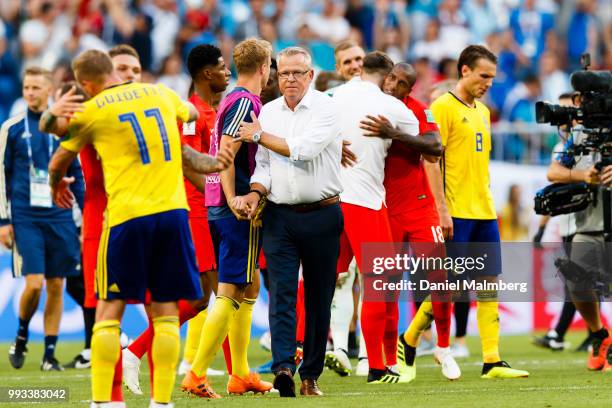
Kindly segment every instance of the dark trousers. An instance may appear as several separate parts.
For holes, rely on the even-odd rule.
[[[272,341],[273,371],[283,368],[289,368],[295,373],[296,331],[296,301],[300,261],[303,268],[305,311],[306,311],[304,349],[304,359],[299,371],[301,379],[317,379],[323,371],[327,339],[330,321],[330,310],[336,283],[336,265],[339,254],[339,240],[343,227],[343,216],[338,204],[306,213],[299,213],[285,207],[268,202],[263,219],[263,249],[266,257],[270,286],[269,318]]]

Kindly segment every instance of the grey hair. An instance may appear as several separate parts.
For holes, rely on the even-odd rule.
[[[277,64],[280,65],[281,58],[285,57],[289,57],[297,55],[304,55],[304,60],[308,68],[312,70],[312,58],[308,51],[301,47],[295,46],[291,46],[293,47],[289,47],[282,49],[277,55]]]

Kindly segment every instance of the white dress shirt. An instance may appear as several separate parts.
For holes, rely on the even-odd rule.
[[[338,115],[335,102],[328,95],[310,88],[293,111],[287,106],[283,95],[263,106],[259,118],[263,131],[286,140],[289,147],[290,157],[286,157],[259,146],[256,156],[256,167],[250,183],[260,183],[269,191],[268,200],[278,204],[303,204],[316,202],[339,194],[342,190],[340,176],[342,145],[338,125]]]
[[[375,84],[358,78],[354,78],[334,91],[333,99],[342,109],[339,119],[341,138],[351,142],[350,148],[357,157],[357,162],[353,167],[341,168],[341,178],[343,189],[340,201],[376,210],[380,210],[385,200],[384,177],[384,168],[387,151],[391,144],[392,140],[375,137],[365,137],[359,126],[360,122],[368,115],[376,116],[381,115],[387,118],[394,127],[398,127],[403,132],[414,136],[419,134],[418,121],[413,112],[399,100],[385,93]]]

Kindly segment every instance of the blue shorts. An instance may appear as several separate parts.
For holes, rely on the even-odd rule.
[[[454,235],[452,240],[448,241],[447,249],[449,256],[456,257],[471,257],[475,258],[486,254],[486,268],[481,270],[473,269],[467,273],[467,277],[473,278],[481,276],[499,276],[502,272],[502,266],[500,237],[498,227],[497,220],[482,220],[453,218]]]
[[[152,302],[169,302],[181,299],[192,300],[199,299],[202,295],[195,255],[188,219],[188,212],[182,209],[178,209],[136,218],[103,230],[98,253],[98,263],[96,273],[96,291],[99,299],[106,300],[118,299],[144,301],[146,289],[150,290]]]
[[[74,223],[70,221],[57,223],[41,221],[33,221],[13,224],[15,243],[13,247],[13,275],[17,277],[30,274],[44,274],[45,278],[60,278],[72,276],[77,276],[80,272],[80,247],[77,229]]]
[[[239,285],[252,283],[257,261],[261,246],[261,238],[260,233],[261,227],[255,227],[251,221],[240,221],[233,217],[228,217],[209,221],[210,230],[213,243],[218,270],[218,281],[221,283],[230,283]]]

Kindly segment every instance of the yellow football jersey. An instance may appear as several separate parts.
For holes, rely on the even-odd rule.
[[[67,136],[60,145],[69,151],[78,152],[87,144],[92,143],[101,160],[108,202],[106,214],[106,225],[111,227],[135,218],[176,209],[188,209],[182,173],[181,140],[177,125],[177,118],[186,122],[189,118],[189,106],[170,89],[160,84],[130,83],[108,88],[85,103],[83,112],[76,113],[70,122]]]
[[[432,104],[430,108],[439,127],[444,150],[443,163],[443,173],[446,198],[451,217],[484,220],[496,219],[496,212],[490,188],[489,161],[491,146],[490,121],[490,113],[487,107],[479,101],[475,101],[475,107],[469,107],[449,92],[437,98]]]

